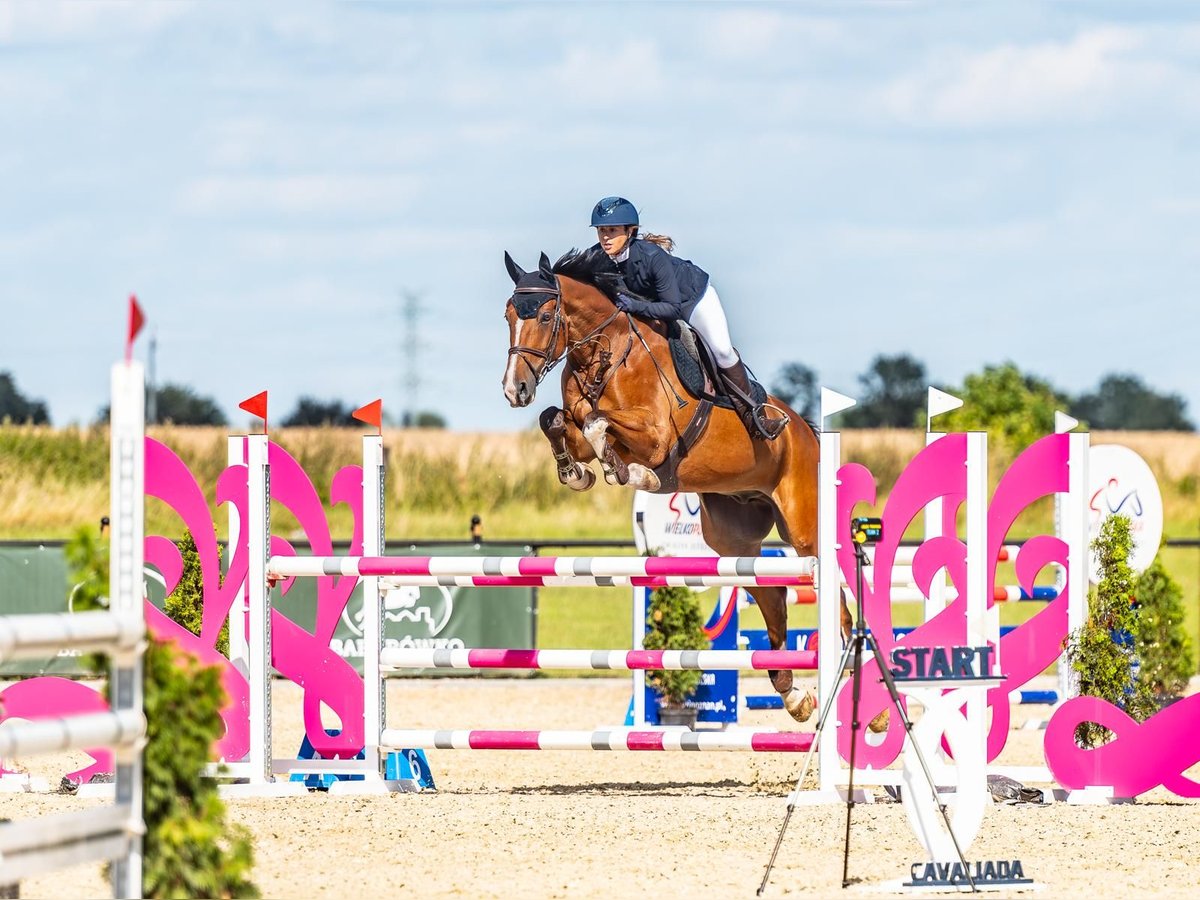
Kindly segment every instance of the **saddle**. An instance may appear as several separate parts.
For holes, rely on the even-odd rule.
[[[707,428],[713,406],[735,410],[734,404],[725,390],[716,363],[707,347],[692,328],[680,320],[664,320],[670,353],[679,382],[690,395],[700,401],[691,420],[671,448],[663,462],[653,470],[660,483],[658,493],[669,493],[678,490],[678,465]],[[752,394],[756,403],[762,403],[768,394],[758,381],[751,381]]]
[[[680,382],[693,398],[707,400],[722,408],[733,409],[733,404],[722,384],[712,355],[699,336],[689,325],[679,320],[666,320],[665,324],[671,356]],[[766,402],[767,392],[759,382],[752,380],[751,384],[753,400],[756,404]]]

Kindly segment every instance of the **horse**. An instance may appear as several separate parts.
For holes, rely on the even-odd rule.
[[[614,264],[598,249],[565,253],[553,266],[543,252],[536,271],[526,272],[506,253],[504,259],[515,289],[506,306],[510,348],[502,383],[507,401],[515,408],[530,406],[542,381],[561,362],[561,406],[549,406],[538,421],[551,447],[560,482],[575,491],[589,490],[597,479],[589,461],[598,459],[606,482],[654,492],[689,491],[699,494],[703,534],[707,543],[722,556],[757,556],[773,525],[800,556],[816,556],[819,441],[814,427],[774,396],[767,401],[790,418],[784,432],[773,441],[752,439],[736,412],[690,394],[677,378],[667,339],[670,323],[639,319],[614,307],[616,291],[623,290]],[[786,588],[760,586],[753,591],[774,650],[785,648],[787,627]],[[792,671],[770,670],[767,675],[793,719],[806,722],[816,706],[814,695],[795,688]],[[850,617],[843,601],[843,628]]]

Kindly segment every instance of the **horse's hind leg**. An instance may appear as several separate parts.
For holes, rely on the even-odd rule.
[[[761,552],[762,542],[774,523],[775,509],[766,496],[743,502],[729,496],[705,493],[701,495],[701,523],[706,542],[721,555],[757,557]],[[778,651],[786,648],[787,634],[786,589],[781,587],[755,587],[752,592],[766,625],[771,648]],[[768,675],[775,689],[781,696],[786,710],[799,722],[808,721],[816,705],[816,699],[811,691],[801,691],[795,687],[791,670],[769,670]]]
[[[568,427],[564,411],[556,407],[550,407],[543,411],[539,418],[540,427],[550,443],[556,464],[558,478],[561,483],[576,491],[586,491],[594,485],[596,477],[590,466],[577,460],[572,454],[567,444],[568,434]]]
[[[798,556],[816,556],[817,520],[815,484],[812,491],[806,489],[807,481],[784,480],[775,493],[776,509],[776,524],[781,535],[795,550]],[[849,640],[854,622],[848,609],[846,589],[839,591],[841,627],[844,639]],[[868,729],[875,733],[885,732],[889,724],[889,711],[885,709],[868,724]]]

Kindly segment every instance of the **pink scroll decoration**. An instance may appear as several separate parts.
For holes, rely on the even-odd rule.
[[[147,616],[154,635],[173,639],[205,664],[221,666],[229,703],[222,713],[227,730],[217,747],[217,757],[235,761],[244,757],[249,749],[249,687],[245,676],[214,648],[222,624],[244,592],[248,563],[247,528],[241,527],[224,583],[220,580],[214,523],[203,494],[193,475],[170,449],[147,438],[146,492],[174,508],[196,539],[202,569],[204,604],[202,635],[194,636],[147,603]],[[272,664],[284,677],[304,687],[304,716],[306,736],[323,757],[352,756],[363,746],[363,684],[352,666],[331,650],[328,645],[355,584],[355,578],[317,578],[317,611],[314,632],[309,632],[272,608]],[[333,555],[332,541],[324,506],[316,489],[297,461],[278,445],[268,445],[273,500],[290,510],[316,554]],[[349,504],[354,523],[351,554],[362,552],[361,467],[349,466],[336,473],[331,486],[331,502]],[[172,539],[151,535],[146,538],[146,562],[162,571],[169,592],[178,584],[183,563]],[[217,480],[217,503],[234,505],[241,523],[248,522],[247,466],[226,467]],[[320,720],[323,703],[341,719],[341,735],[330,738]],[[271,554],[296,554],[290,542],[272,535]],[[275,594],[284,596],[291,587],[290,579]],[[234,622],[231,627],[246,627],[244,622]]]
[[[999,756],[1008,738],[1011,718],[1010,693],[1018,690],[1058,659],[1068,632],[1068,584],[1064,581],[1060,594],[1035,615],[1000,638],[1000,669],[1006,680],[1002,685],[988,692],[991,721],[988,737],[988,760],[993,762]],[[1043,437],[1024,450],[1002,476],[989,506],[988,584],[994,589],[999,552],[1019,514],[1038,499],[1069,490],[1069,434],[1056,434]],[[1016,569],[1019,586],[1030,593],[1037,577],[1048,565],[1067,565],[1069,548],[1061,539],[1048,535],[1039,535],[1026,540],[1017,556]],[[993,594],[988,597],[989,609],[995,602]]]
[[[159,499],[175,512],[195,540],[202,573],[203,607],[201,633],[195,636],[148,602],[144,605],[148,628],[157,639],[173,641],[205,665],[220,667],[228,702],[221,714],[226,730],[214,749],[217,759],[242,760],[249,751],[249,687],[246,677],[215,647],[222,625],[245,590],[248,564],[247,532],[243,526],[222,580],[215,525],[206,496],[191,471],[170,448],[151,438],[146,438],[145,496]],[[352,577],[317,578],[317,617],[312,633],[272,609],[272,664],[285,677],[304,688],[304,723],[309,742],[325,758],[354,756],[364,745],[363,684],[353,667],[328,647],[357,580]],[[296,460],[276,444],[269,445],[273,500],[285,506],[295,517],[316,555],[332,555],[333,547],[325,509],[317,491]],[[48,718],[107,708],[102,696],[88,686],[57,677],[37,677],[14,684],[1,693],[5,717]],[[351,555],[362,554],[361,466],[346,466],[337,472],[331,484],[331,504],[347,503],[354,520]],[[173,539],[153,534],[145,538],[145,563],[161,573],[168,594],[174,591],[183,575],[183,560]],[[233,504],[243,524],[248,515],[247,468],[243,465],[227,467],[216,480],[217,505]],[[93,752],[94,764],[66,776],[77,783],[112,770],[112,754],[104,750]],[[320,719],[323,704],[340,717],[340,735],[329,737]],[[296,554],[289,541],[272,536],[271,554]],[[286,595],[293,582],[283,582],[275,597]]]
[[[249,743],[246,679],[215,647],[217,636],[234,598],[240,594],[246,571],[246,553],[243,545],[240,555],[235,551],[228,576],[222,584],[215,533],[206,498],[190,471],[172,450],[149,437],[145,442],[145,495],[160,498],[176,511],[195,539],[202,572],[204,599],[202,631],[198,637],[171,620],[149,602],[144,605],[149,632],[161,640],[172,640],[207,665],[220,667],[229,704],[222,712],[227,731],[215,747],[219,757],[236,760],[245,756]],[[37,677],[15,684],[4,692],[5,715],[34,719],[53,718],[108,708],[102,696],[90,687],[55,677]],[[165,537],[147,536],[144,545],[146,564],[160,571],[168,594],[178,585],[184,567],[176,544]],[[244,468],[240,480],[228,469],[218,478],[217,503],[227,502],[240,491],[244,501],[246,489]],[[65,776],[80,783],[95,774],[113,772],[111,753],[99,749],[91,754],[96,764]]]
[[[54,676],[41,676],[13,683],[0,692],[0,721],[15,719],[38,720],[106,711],[109,707],[101,693],[86,684],[66,678]],[[90,765],[64,775],[65,779],[75,784],[86,784],[93,775],[111,773],[115,770],[112,751],[106,748],[97,748],[86,751],[93,761]],[[0,767],[0,774],[13,774],[12,770]]]
[[[924,448],[900,474],[883,511],[884,539],[875,548],[874,565],[867,570],[871,582],[864,581],[863,601],[865,618],[886,660],[897,646],[962,645],[966,637],[966,600],[965,543],[949,535],[922,544],[914,555],[913,574],[921,591],[927,595],[933,575],[944,566],[959,596],[929,621],[898,640],[894,637],[890,594],[895,557],[905,530],[930,501],[940,497],[951,535],[955,515],[966,491],[966,435],[948,435]],[[839,565],[849,585],[855,585],[855,557],[848,526],[857,503],[875,503],[875,480],[863,466],[843,465],[838,474],[841,486],[838,493]],[[898,757],[903,745],[905,731],[894,713],[884,734],[868,736],[864,727],[855,750],[855,766],[886,767]],[[891,706],[891,700],[879,677],[875,659],[866,659],[863,666],[860,721],[866,723]],[[838,719],[844,726],[851,721],[852,692],[848,681],[838,696]],[[839,753],[846,760],[850,754],[850,728],[837,729]]]
[[[249,705],[247,678],[216,648],[217,638],[235,600],[241,596],[247,569],[246,543],[233,547],[227,575],[222,581],[215,527],[205,494],[186,465],[169,447],[149,437],[145,444],[145,490],[147,497],[156,497],[177,513],[185,527],[195,539],[202,575],[203,606],[201,634],[195,635],[166,616],[148,601],[144,606],[149,630],[156,639],[174,641],[182,650],[197,657],[204,666],[219,666],[228,701],[221,713],[227,730],[215,747],[218,759],[237,760],[243,758],[249,750]],[[163,577],[168,596],[177,587],[183,572],[183,561],[175,541],[164,536],[148,535],[144,543],[146,564],[157,569]],[[245,470],[230,467],[219,475],[215,492],[218,504],[246,502]]]
[[[314,578],[317,590],[316,623],[311,633],[273,608],[271,625],[273,649],[272,662],[281,675],[304,688],[303,713],[306,735],[314,749],[324,758],[351,758],[364,747],[363,682],[353,666],[330,648],[330,642],[357,582],[355,576]],[[333,555],[333,543],[324,506],[313,483],[298,462],[277,444],[269,444],[272,500],[286,507],[296,519],[315,555]],[[330,504],[347,504],[353,513],[353,532],[349,556],[362,554],[362,467],[346,466],[337,471],[330,485]],[[321,721],[322,703],[340,718],[340,735],[329,736]],[[293,545],[282,537],[272,536],[271,555],[297,555]],[[295,579],[283,580],[274,595],[282,598],[290,591]]]
[[[1046,763],[1056,781],[1063,787],[1072,790],[1093,786],[1111,786],[1115,797],[1131,798],[1160,786],[1181,797],[1200,798],[1200,782],[1184,776],[1184,771],[1200,762],[1200,742],[1195,739],[1200,723],[1200,693],[1172,704],[1140,724],[1117,707],[1099,698],[1077,697],[1066,702],[1056,710],[1047,727],[1044,746]],[[1108,744],[1091,749],[1081,749],[1073,740],[1076,726],[1084,722],[1093,722],[1108,728],[1115,736]]]

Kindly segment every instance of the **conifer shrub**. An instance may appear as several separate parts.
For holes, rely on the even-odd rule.
[[[146,785],[144,811],[146,821],[144,887],[146,897],[257,897],[259,892],[248,877],[254,858],[249,834],[244,828],[226,823],[224,802],[219,798],[217,782],[201,774],[211,758],[212,746],[224,731],[220,711],[226,701],[218,667],[204,666],[173,644],[151,641],[145,660],[147,739],[144,755]],[[165,613],[179,624],[199,634],[203,602],[203,586],[199,556],[190,531],[178,543],[184,566],[179,584],[166,600]],[[227,654],[227,624],[222,633]]]
[[[1138,578],[1134,589],[1138,618],[1136,652],[1140,663],[1139,678],[1153,694],[1160,705],[1182,695],[1195,668],[1195,661],[1190,637],[1185,628],[1185,612],[1182,587],[1167,573],[1160,553]]]
[[[249,878],[253,857],[250,835],[244,827],[228,824],[216,781],[201,774],[210,759],[212,745],[224,730],[219,711],[226,700],[218,667],[203,666],[173,643],[151,641],[145,656],[147,741],[144,752],[144,815],[146,823],[143,884],[145,897],[259,897],[259,892]]]
[[[225,823],[225,806],[220,798],[216,781],[201,774],[211,758],[212,746],[225,729],[219,713],[226,701],[218,667],[202,666],[194,656],[181,652],[176,644],[150,640],[143,658],[147,738],[143,753],[143,815],[146,827],[143,844],[143,897],[257,897],[260,893],[248,877],[254,860],[249,833],[242,827]],[[184,566],[180,584],[168,599],[168,615],[197,632],[203,596],[199,559],[190,533],[180,543]],[[107,542],[81,539],[71,559],[72,583],[89,585],[93,593],[108,588],[109,548]]]
[[[1136,576],[1128,561],[1133,543],[1129,517],[1114,514],[1105,520],[1097,537],[1091,545],[1098,558],[1101,580],[1091,593],[1087,619],[1082,627],[1069,636],[1066,652],[1068,662],[1077,678],[1080,695],[1098,697],[1118,707],[1138,722],[1143,721],[1158,708],[1149,687],[1137,674],[1139,665],[1136,653],[1139,623],[1133,600]],[[1107,729],[1093,722],[1084,722],[1077,726],[1075,737],[1080,746],[1090,748],[1107,742],[1112,735]]]
[[[199,556],[193,534],[188,530],[177,544],[184,564],[179,585],[165,599],[164,614],[196,635],[201,633],[203,614],[203,584]],[[227,657],[229,652],[229,624],[227,619],[219,632],[216,649]],[[218,564],[222,557],[221,547],[218,543]]]

